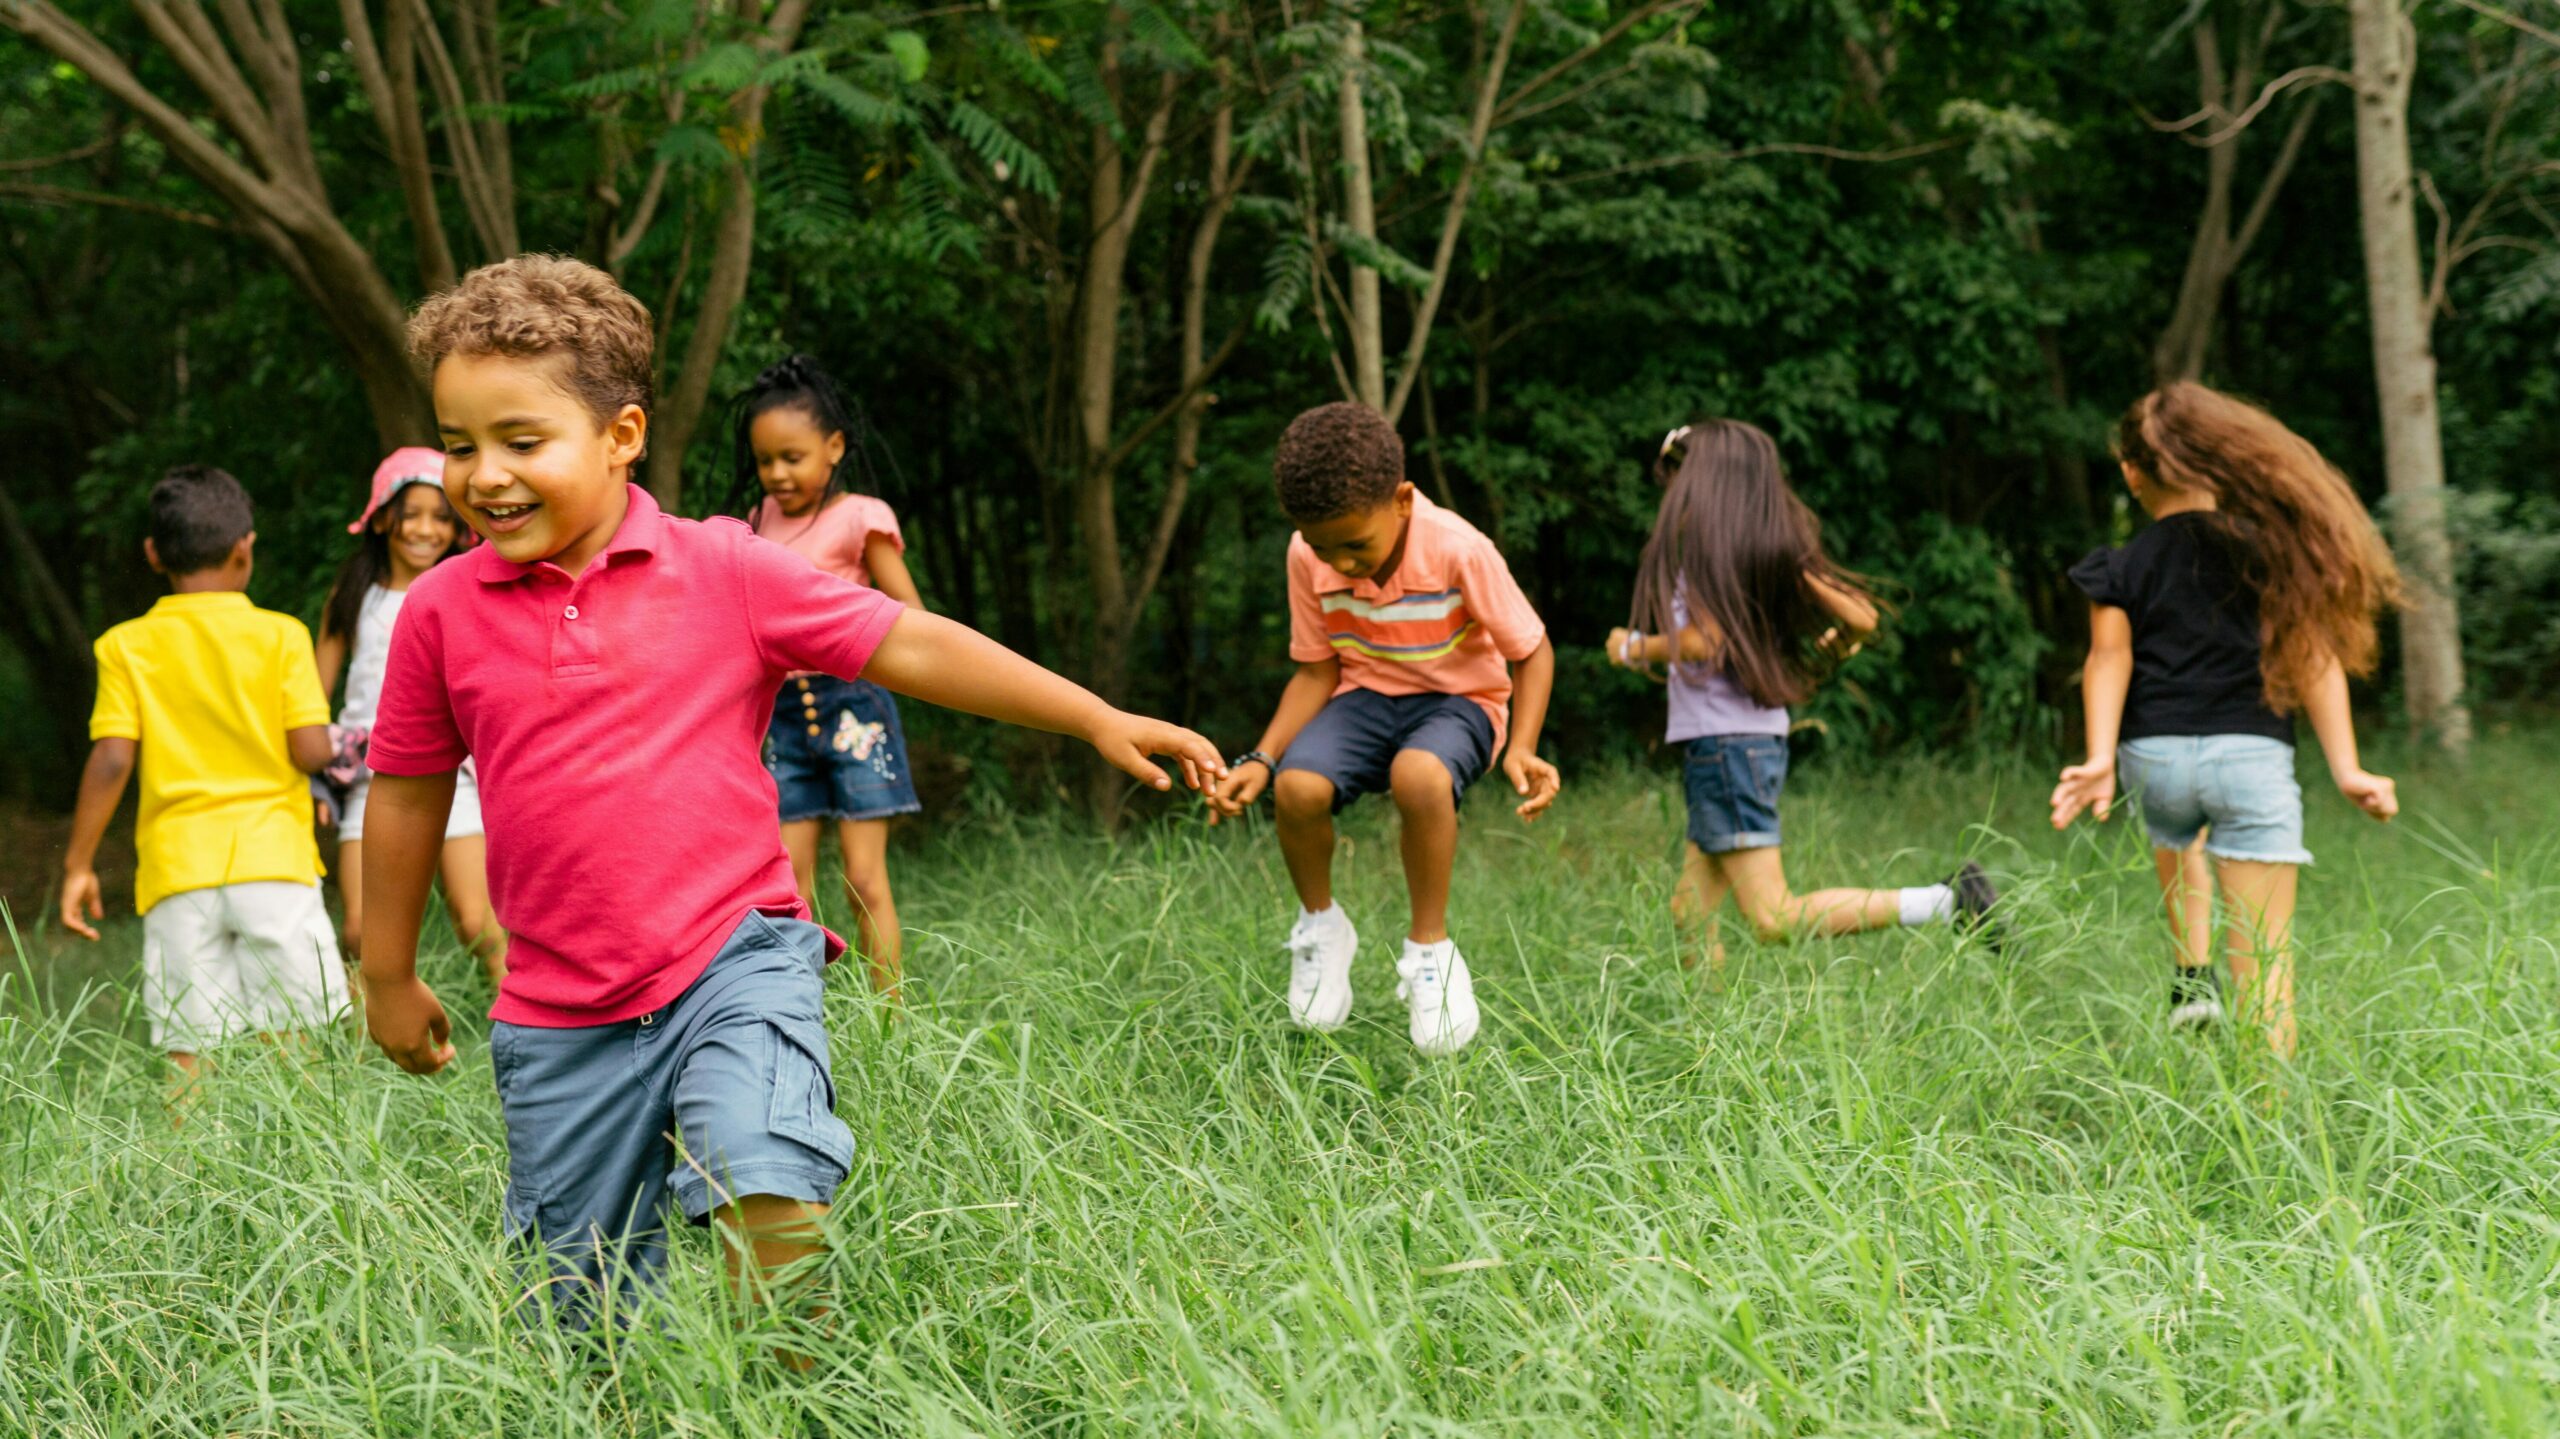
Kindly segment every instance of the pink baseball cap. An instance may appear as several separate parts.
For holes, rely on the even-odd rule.
[[[380,463],[373,475],[369,501],[358,518],[346,527],[350,534],[361,534],[376,513],[401,490],[413,485],[422,484],[441,489],[444,453],[434,448],[411,446],[398,449]],[[476,542],[477,536],[464,525],[461,529],[461,543],[465,548]]]

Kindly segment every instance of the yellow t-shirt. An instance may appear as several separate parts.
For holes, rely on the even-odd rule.
[[[117,626],[97,640],[98,693],[89,731],[92,739],[126,738],[139,744],[136,907],[144,913],[170,894],[248,881],[313,882],[321,872],[306,777],[289,759],[286,731],[329,721],[306,626],[288,616],[254,607],[242,592],[168,594],[144,616]]]

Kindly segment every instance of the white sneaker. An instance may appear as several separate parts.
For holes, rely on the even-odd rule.
[[[1424,946],[1407,939],[1397,966],[1400,977],[1397,993],[1409,1006],[1411,1039],[1419,1052],[1432,1056],[1452,1055],[1469,1043],[1476,1034],[1481,1020],[1467,964],[1451,939]]]
[[[1358,948],[1357,932],[1338,903],[1321,912],[1302,911],[1285,944],[1293,959],[1288,995],[1290,1022],[1299,1028],[1324,1031],[1336,1029],[1347,1020],[1352,1004],[1350,970]]]

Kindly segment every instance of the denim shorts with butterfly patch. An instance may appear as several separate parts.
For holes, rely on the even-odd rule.
[[[763,760],[776,785],[782,822],[816,819],[869,820],[916,812],[921,808],[912,780],[898,707],[889,692],[868,681],[813,674],[787,678],[779,692],[763,749]]]

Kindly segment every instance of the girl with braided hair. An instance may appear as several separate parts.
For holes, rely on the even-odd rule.
[[[890,818],[919,810],[897,706],[890,693],[869,681],[806,672],[789,677],[778,694],[763,756],[777,788],[783,840],[803,898],[817,914],[817,869],[821,822],[835,821],[860,947],[877,991],[893,994],[902,976],[902,941],[885,857]],[[796,353],[762,371],[735,404],[734,448],[739,510],[759,536],[790,548],[825,570],[881,592],[913,609],[925,608],[906,564],[898,519],[886,501],[853,486],[876,487],[872,429],[813,358]]]

